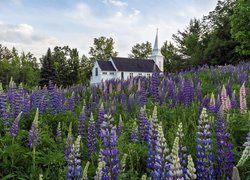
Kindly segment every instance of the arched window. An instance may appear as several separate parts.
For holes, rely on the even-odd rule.
[[[125,73],[121,72],[121,79],[124,79],[124,74]]]

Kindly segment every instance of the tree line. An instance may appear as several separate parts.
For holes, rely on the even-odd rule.
[[[213,65],[236,64],[241,61],[249,61],[250,51],[250,28],[249,24],[250,20],[250,6],[248,0],[224,0],[217,3],[215,9],[201,19],[192,18],[184,30],[178,30],[172,37],[172,41],[165,41],[161,48],[161,52],[164,57],[164,67],[165,71],[176,71],[206,64]],[[19,53],[15,48],[9,49],[0,44],[0,81],[6,87],[11,76],[16,83],[23,83],[28,87],[41,86],[48,85],[49,81],[64,87],[80,83],[87,83],[90,79],[92,67],[97,59],[107,60],[112,56],[117,56],[118,52],[114,48],[114,41],[112,37],[107,38],[103,36],[94,39],[93,45],[89,51],[90,58],[85,55],[81,56],[76,48],[71,48],[68,46],[61,47],[57,46],[52,49],[48,49],[46,54],[38,60],[32,53]],[[144,43],[138,43],[133,46],[128,57],[133,58],[141,58],[145,59],[149,57],[152,51],[152,44],[148,41]]]

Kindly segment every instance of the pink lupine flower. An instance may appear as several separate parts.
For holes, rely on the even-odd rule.
[[[227,102],[227,94],[225,86],[223,85],[221,92],[221,103],[222,105],[224,110],[227,110],[228,109]]]
[[[245,86],[245,82],[244,82],[241,87],[240,90],[240,107],[241,113],[246,113],[247,109],[246,100],[246,93]]]

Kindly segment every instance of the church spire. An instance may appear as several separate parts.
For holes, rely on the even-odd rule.
[[[158,51],[158,27],[156,30],[156,35],[155,40],[154,47],[153,51]]]
[[[158,45],[158,27],[156,30],[156,34],[154,46],[153,50],[152,55],[159,55],[160,51]]]

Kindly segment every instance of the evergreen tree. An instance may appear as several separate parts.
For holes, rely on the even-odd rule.
[[[46,85],[47,87],[49,83],[50,80],[52,84],[55,84],[56,82],[56,73],[54,65],[54,61],[53,61],[50,48],[48,48],[47,53],[46,55],[42,57],[41,62],[42,65],[41,70],[39,85],[42,87]]]

